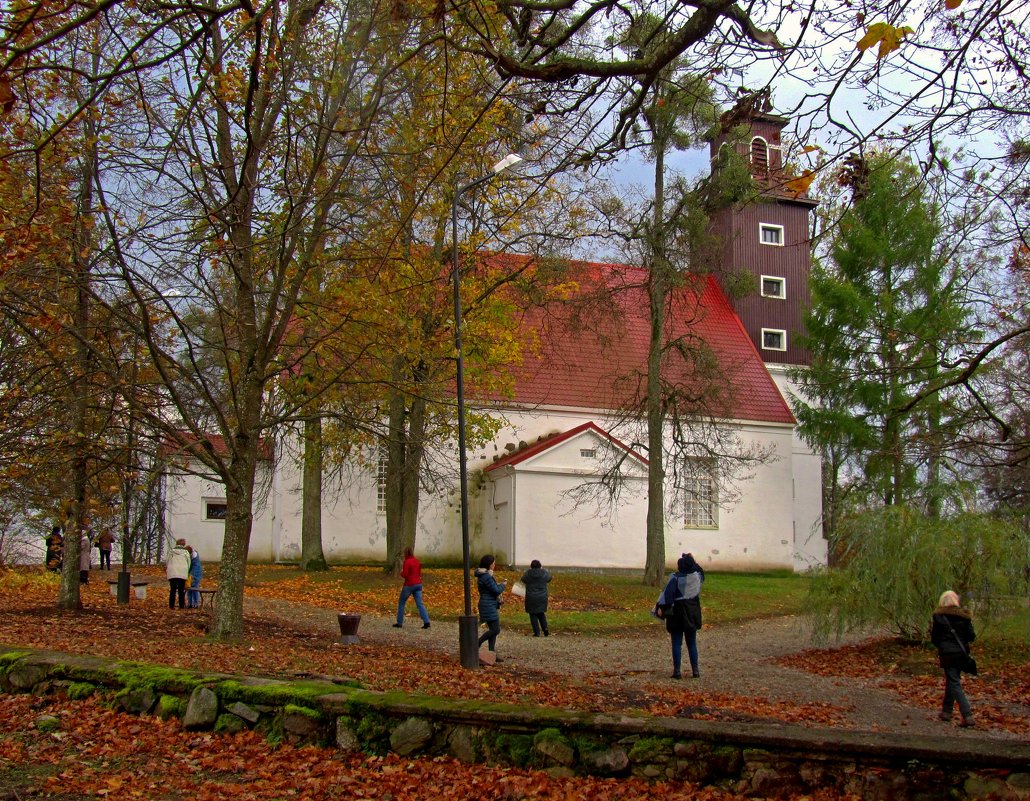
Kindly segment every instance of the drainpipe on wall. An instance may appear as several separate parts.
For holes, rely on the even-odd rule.
[[[516,497],[517,485],[514,468],[512,468],[511,481],[512,488],[511,495],[511,506],[512,512],[510,530],[510,562],[513,567],[516,563],[516,533],[517,527],[516,523],[518,506]]]

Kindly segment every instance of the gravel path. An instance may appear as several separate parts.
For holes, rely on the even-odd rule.
[[[847,728],[862,731],[893,731],[923,735],[1009,739],[1019,737],[997,729],[964,730],[938,721],[934,710],[907,704],[898,695],[862,678],[823,677],[781,665],[773,659],[813,647],[812,637],[800,618],[784,617],[706,628],[698,636],[701,678],[672,681],[669,637],[657,620],[651,631],[608,638],[589,637],[552,630],[552,636],[537,638],[507,626],[504,617],[497,648],[505,663],[482,669],[494,671],[529,671],[570,677],[586,686],[602,686],[616,689],[631,696],[646,687],[668,687],[671,695],[682,690],[760,699],[792,705],[817,703],[833,705],[836,716],[844,719]],[[385,644],[428,649],[457,657],[458,633],[455,621],[438,621],[425,631],[417,617],[410,614],[403,629],[392,628],[393,617],[362,616],[359,632],[363,645]],[[279,614],[295,622],[304,619],[308,625],[339,633],[335,612],[264,600],[256,602],[264,613]],[[976,685],[966,687],[976,711]]]

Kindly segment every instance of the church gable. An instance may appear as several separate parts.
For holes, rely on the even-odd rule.
[[[536,442],[499,459],[484,469],[487,474],[504,472],[503,467],[518,472],[558,473],[591,476],[599,476],[608,471],[617,463],[621,472],[631,476],[647,476],[647,460],[591,421],[566,431],[543,437]]]

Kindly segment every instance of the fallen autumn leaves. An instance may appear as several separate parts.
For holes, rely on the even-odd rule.
[[[56,577],[39,573],[18,584],[0,580],[0,643],[164,664],[187,669],[272,676],[325,675],[356,680],[369,689],[407,691],[447,697],[588,710],[635,709],[658,715],[734,721],[763,720],[822,727],[847,727],[848,708],[821,702],[799,703],[767,698],[758,693],[697,692],[693,687],[645,682],[633,690],[601,673],[531,670],[517,663],[506,663],[503,671],[482,671],[472,674],[455,669],[455,654],[381,642],[341,647],[304,616],[304,610],[345,608],[354,613],[381,615],[396,604],[396,586],[383,580],[378,568],[343,568],[333,571],[344,579],[327,584],[282,568],[262,568],[287,578],[247,585],[245,596],[262,600],[265,611],[247,610],[245,643],[212,642],[204,637],[204,615],[169,613],[161,568],[133,568],[153,581],[148,599],[118,606],[99,573],[83,588],[84,610],[63,614],[54,607]],[[863,675],[894,691],[900,703],[918,708],[931,717],[939,702],[940,678],[930,653],[908,650],[884,639],[834,648],[805,651],[777,660],[808,673],[852,678]],[[989,661],[991,675],[976,681],[977,712],[985,727],[1025,736],[1030,730],[1023,705],[1030,691],[1024,665]],[[434,611],[456,614],[461,608],[460,580],[434,584]],[[595,581],[584,590],[594,608],[599,602],[617,608],[618,600],[597,591]],[[293,604],[286,615],[271,612],[278,600]],[[565,592],[562,603],[573,609],[578,594]]]

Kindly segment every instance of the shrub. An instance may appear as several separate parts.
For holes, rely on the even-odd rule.
[[[893,506],[853,514],[840,521],[838,543],[842,566],[816,574],[810,591],[809,606],[814,616],[815,635],[823,639],[870,627],[884,628],[911,642],[920,642],[927,636],[929,617],[943,591],[951,588],[960,594],[964,606],[975,608],[977,616],[985,621],[1005,612],[1015,585],[1020,584],[1027,557],[1027,535],[1008,521],[970,512],[943,519],[932,519],[907,507]]]

